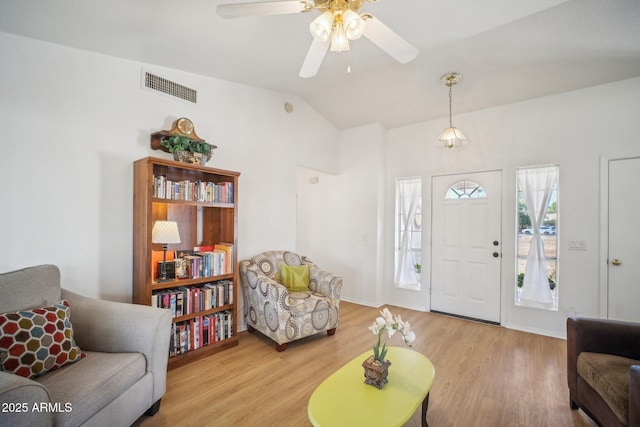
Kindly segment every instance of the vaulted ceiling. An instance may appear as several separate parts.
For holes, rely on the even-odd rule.
[[[383,0],[365,3],[360,10],[376,17],[419,50],[418,58],[407,64],[400,64],[364,37],[351,43],[351,51],[338,54],[328,52],[317,75],[306,80],[297,75],[312,40],[307,26],[320,13],[314,9],[307,13],[222,20],[215,12],[219,4],[240,2],[236,0],[112,0],[105,2],[90,0],[1,0],[0,5],[0,30],[67,46],[301,96],[340,130],[374,122],[390,128],[448,116],[448,90],[440,84],[440,76],[453,70],[464,74],[463,82],[454,88],[454,115],[461,113],[640,76],[640,0],[448,0]]]

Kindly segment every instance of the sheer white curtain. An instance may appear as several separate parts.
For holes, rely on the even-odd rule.
[[[522,289],[519,300],[524,303],[531,302],[541,304],[553,304],[553,299],[548,280],[547,268],[544,253],[544,244],[540,233],[540,229],[548,208],[550,197],[558,176],[558,166],[547,166],[549,167],[530,168],[518,170],[518,179],[525,201],[526,206],[531,220],[532,236],[524,276]]]
[[[397,207],[401,223],[399,241],[396,251],[396,267],[395,284],[398,286],[404,284],[416,284],[418,280],[415,269],[413,258],[409,251],[412,246],[412,238],[411,225],[415,218],[416,213],[420,205],[422,189],[422,182],[420,178],[399,180],[397,187],[398,206]]]

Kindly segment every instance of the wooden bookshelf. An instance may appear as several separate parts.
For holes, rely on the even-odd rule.
[[[207,284],[226,280],[232,282],[229,298],[232,302],[174,317],[174,324],[192,321],[203,316],[219,313],[231,313],[231,336],[169,358],[169,369],[238,345],[237,328],[238,320],[237,297],[239,285],[237,259],[237,209],[239,172],[230,171],[183,163],[161,158],[147,157],[134,162],[133,303],[151,306],[153,293],[158,292],[176,290],[180,287],[189,289]],[[209,246],[223,243],[232,245],[230,267],[224,274],[176,279],[169,282],[157,282],[154,277],[153,253],[162,250],[162,245],[152,243],[152,231],[154,223],[159,220],[177,221],[181,243],[168,245],[168,252],[179,250],[191,250],[198,246]],[[174,191],[175,200],[166,188],[158,195],[159,177],[177,183],[213,183],[213,187],[222,188],[221,194],[230,195],[223,200],[218,199],[210,200],[194,197],[186,191]],[[180,186],[176,183],[173,188]]]

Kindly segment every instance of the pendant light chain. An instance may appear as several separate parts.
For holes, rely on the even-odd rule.
[[[453,85],[451,81],[450,80],[448,84],[449,86],[449,127],[453,127],[452,122],[452,87]]]
[[[449,73],[441,76],[440,80],[441,84],[449,88],[449,127],[445,129],[435,144],[436,146],[449,149],[462,146],[468,143],[468,141],[464,134],[458,129],[454,127],[452,118],[453,116],[453,86],[459,83],[462,79],[462,75],[458,73]]]

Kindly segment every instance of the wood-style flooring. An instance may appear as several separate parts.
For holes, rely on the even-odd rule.
[[[566,373],[566,344],[564,340],[527,333],[472,321],[388,306],[393,314],[399,314],[410,323],[417,336],[413,349],[426,355],[435,365],[436,375],[431,391],[427,419],[431,427],[468,426],[530,426],[535,427],[596,426],[583,412],[570,410]],[[154,417],[142,416],[135,426],[231,426],[308,427],[307,403],[315,387],[334,371],[356,356],[373,346],[376,338],[368,329],[381,310],[341,301],[340,324],[334,337],[321,334],[291,343],[283,353],[276,352],[272,341],[258,333],[240,332],[239,346],[168,372],[167,390],[158,413]],[[421,426],[419,409],[406,426]],[[401,336],[393,336],[388,345],[403,346]]]

